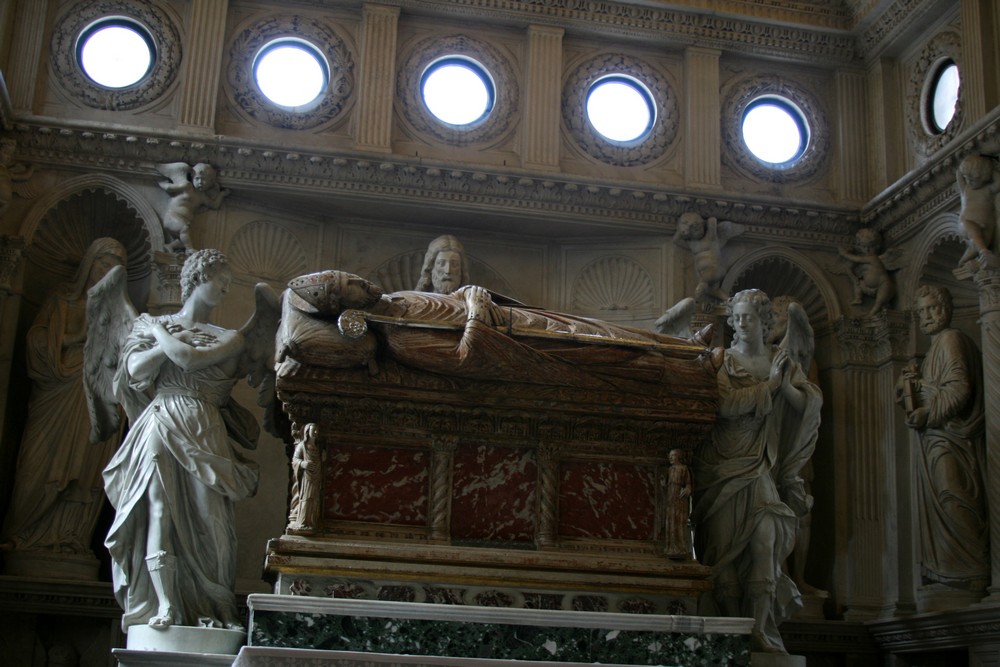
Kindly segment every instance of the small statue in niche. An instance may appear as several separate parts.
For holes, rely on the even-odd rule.
[[[966,238],[968,247],[958,264],[962,265],[977,258],[980,264],[991,266],[996,266],[995,246],[998,221],[996,197],[1000,191],[1000,172],[994,159],[983,155],[971,155],[962,160],[957,171],[957,183],[961,198],[961,206],[959,218],[961,230]]]
[[[469,277],[468,265],[463,245],[454,235],[442,235],[433,240],[428,246],[421,271],[420,277],[414,289],[418,291],[442,294],[449,294],[470,282]]]
[[[217,180],[217,172],[211,164],[199,163],[192,167],[183,162],[157,164],[156,169],[170,180],[159,182],[160,187],[172,197],[163,216],[163,224],[166,238],[164,250],[168,252],[186,251],[190,254],[194,249],[189,232],[198,209],[203,206],[216,210],[220,208],[225,198],[230,194],[230,190],[221,188]]]
[[[924,285],[918,288],[915,309],[921,331],[931,337],[931,345],[918,369],[915,363],[904,369],[896,385],[896,398],[906,411],[906,424],[919,434],[921,451],[918,460],[921,562],[923,581],[982,593],[990,577],[989,528],[986,505],[986,490],[981,472],[985,469],[985,428],[984,389],[980,352],[972,339],[951,325],[953,306],[950,291],[938,287]]]
[[[289,519],[289,528],[294,530],[309,531],[315,530],[319,525],[319,518],[321,487],[321,455],[317,440],[320,431],[315,423],[307,423],[300,431],[293,454],[292,463],[293,482],[291,508]]]
[[[890,272],[902,268],[905,261],[905,254],[895,248],[882,252],[883,241],[881,233],[871,228],[862,228],[855,233],[853,253],[838,247],[838,254],[848,263],[830,267],[837,272],[851,276],[853,291],[852,305],[861,305],[866,295],[874,297],[874,303],[867,317],[872,317],[890,304],[896,294],[896,287],[894,279]]]
[[[691,546],[689,521],[691,496],[693,492],[693,477],[686,463],[685,451],[674,449],[669,452],[669,464],[666,494],[666,541],[665,554],[672,559],[689,559],[691,555]]]
[[[717,302],[725,302],[729,297],[721,288],[721,283],[725,275],[726,268],[723,263],[722,250],[729,240],[745,231],[744,226],[728,221],[719,221],[714,217],[704,218],[696,212],[686,212],[679,217],[677,229],[673,238],[675,244],[690,251],[693,257],[695,270],[698,280],[694,298],[705,307],[711,307]]]
[[[228,291],[232,276],[226,257],[217,250],[199,250],[186,257],[181,276],[183,306],[177,314],[155,317],[144,313],[126,326],[107,330],[107,322],[118,322],[125,295],[110,289],[90,322],[89,335],[122,347],[116,364],[86,364],[95,400],[105,405],[120,401],[130,422],[129,434],[103,471],[106,493],[116,513],[105,542],[111,557],[115,597],[124,610],[122,628],[145,623],[156,629],[179,625],[241,629],[234,594],[237,550],[232,503],[255,493],[258,479],[257,465],[239,453],[238,448],[254,449],[260,431],[255,417],[231,399],[232,388],[243,377],[259,388],[258,404],[274,400],[270,361],[280,312],[277,297],[265,283],[256,285],[256,312],[240,331],[212,325],[207,318]]]

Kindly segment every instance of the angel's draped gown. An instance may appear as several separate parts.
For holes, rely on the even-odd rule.
[[[154,346],[150,328],[153,318],[140,315],[126,343],[115,387],[127,408],[131,400],[134,411],[150,400],[132,422],[127,438],[104,471],[105,487],[117,515],[105,541],[111,555],[115,594],[124,611],[123,627],[146,622],[157,613],[157,598],[145,563],[149,511],[147,491],[153,475],[158,475],[170,513],[170,543],[177,560],[175,603],[183,625],[219,625],[236,619],[235,602],[236,539],[233,502],[255,494],[258,478],[257,465],[241,457],[235,445],[252,447],[260,430],[253,416],[229,399],[237,378],[214,366],[188,373],[166,359],[154,380],[145,383],[127,373],[128,355]]]

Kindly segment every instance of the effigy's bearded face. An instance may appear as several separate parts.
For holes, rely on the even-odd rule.
[[[325,315],[336,315],[345,309],[365,309],[377,303],[383,294],[383,290],[372,283],[356,275],[336,270],[328,270],[297,277],[288,283],[288,288],[308,306],[307,311]]]

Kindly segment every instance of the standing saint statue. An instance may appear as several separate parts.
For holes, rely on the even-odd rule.
[[[922,577],[925,583],[936,583],[981,593],[989,582],[989,526],[986,507],[986,493],[981,473],[985,468],[985,421],[982,367],[980,353],[972,339],[951,326],[952,298],[947,289],[924,285],[918,288],[915,309],[921,331],[931,337],[930,347],[920,367],[911,366],[902,372],[896,387],[897,399],[906,411],[906,424],[919,434],[921,451],[918,461]]]
[[[72,281],[58,288],[44,303],[27,334],[26,359],[32,386],[26,426],[19,451],[14,490],[4,529],[3,549],[14,552],[23,552],[25,557],[8,555],[8,573],[16,558],[19,569],[41,561],[34,555],[41,551],[92,561],[93,577],[97,575],[97,562],[89,546],[103,500],[101,471],[117,446],[120,435],[116,429],[92,445],[89,441],[90,427],[84,381],[84,349],[88,333],[87,319],[88,291],[114,267],[126,265],[126,250],[117,240],[100,237],[88,246]]]
[[[720,398],[719,414],[710,441],[697,449],[694,464],[696,491],[694,515],[701,561],[713,569],[714,601],[724,616],[753,616],[752,645],[754,651],[786,653],[777,625],[801,605],[800,593],[781,566],[794,547],[798,522],[812,506],[800,473],[814,451],[818,431],[822,396],[797,360],[797,349],[812,343],[797,324],[801,317],[789,317],[789,330],[782,345],[767,344],[774,313],[766,293],[752,288],[736,294],[726,303],[734,336],[717,373]]]
[[[273,353],[273,338],[277,322],[277,296],[265,285],[257,286],[257,310],[249,323],[238,331],[210,324],[208,317],[228,291],[232,276],[226,257],[218,250],[199,250],[187,257],[181,275],[183,307],[177,314],[158,317],[139,315],[125,339],[113,384],[130,420],[129,434],[104,471],[105,488],[116,514],[105,543],[110,552],[115,596],[124,610],[123,629],[142,623],[158,629],[176,625],[242,629],[233,593],[236,571],[236,539],[233,502],[255,494],[258,477],[257,465],[243,457],[238,448],[254,448],[260,431],[254,416],[231,399],[232,388],[240,378],[249,376],[262,380],[261,367]],[[108,309],[113,310],[116,304],[109,298]]]

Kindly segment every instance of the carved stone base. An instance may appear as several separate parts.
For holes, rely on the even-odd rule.
[[[117,661],[118,667],[230,667],[233,663],[233,655],[194,653],[167,651],[145,651],[122,649],[113,649],[112,654]]]
[[[751,652],[751,664],[755,667],[806,667],[806,660],[805,656],[795,655],[784,655],[769,653]]]
[[[98,581],[99,560],[92,554],[66,554],[44,551],[11,551],[3,553],[5,575],[40,579],[62,579],[78,581]]]
[[[815,594],[809,595],[802,595],[803,608],[794,615],[794,618],[801,619],[821,619],[825,618],[824,606],[829,597],[829,593],[825,591],[819,591]]]
[[[959,589],[939,584],[922,586],[918,591],[917,605],[919,613],[963,609],[979,602],[983,595],[984,591],[972,591]]]
[[[246,632],[225,629],[182,626],[173,626],[165,628],[152,628],[146,625],[135,625],[128,628],[126,649],[133,651],[177,652],[182,653],[235,655],[246,642],[247,636]]]

